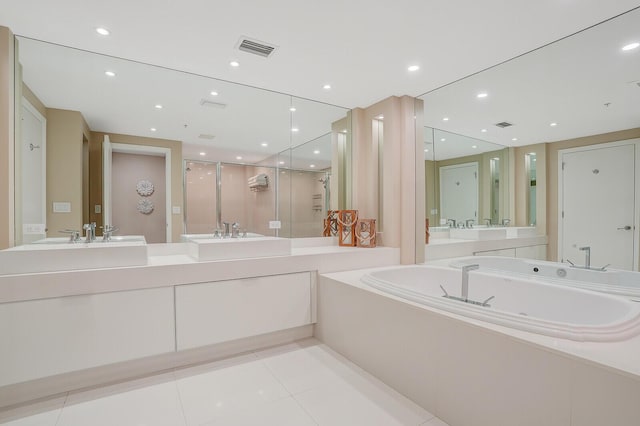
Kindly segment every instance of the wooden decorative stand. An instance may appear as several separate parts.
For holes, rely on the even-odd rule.
[[[372,248],[376,247],[376,234],[375,219],[359,219],[357,223],[355,230],[355,234],[357,242],[357,246],[360,247]]]
[[[356,246],[357,241],[355,235],[355,226],[358,220],[358,214],[357,210],[339,210],[337,218],[338,228],[339,246]]]
[[[429,218],[426,218],[425,221],[426,228],[425,229],[425,244],[429,244],[429,239],[430,235],[429,228]]]
[[[324,220],[323,237],[329,237],[338,235],[338,222],[337,220],[339,211],[335,210],[327,210],[327,216]]]

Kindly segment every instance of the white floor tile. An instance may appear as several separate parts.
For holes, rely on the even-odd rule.
[[[434,417],[433,415],[388,387],[380,383],[362,380],[346,384],[331,384],[315,388],[294,396],[303,407],[319,425],[336,426],[342,425],[349,426],[365,425],[370,426],[378,425],[382,426],[407,425],[417,426]]]
[[[449,425],[438,418],[434,418],[424,423],[423,426],[449,426]]]
[[[361,369],[327,347],[320,344],[274,355],[263,359],[267,366],[290,393],[294,395],[317,387],[332,384],[349,383],[351,379],[365,373]]]
[[[7,423],[3,423],[4,426],[56,426],[56,422],[59,416],[61,409],[54,410],[26,417],[21,418]]]
[[[316,424],[307,414],[293,398],[290,397],[266,404],[251,410],[241,411],[231,415],[222,417],[212,422],[205,423],[201,426],[253,426],[257,425],[298,426],[315,426]]]
[[[190,377],[179,378],[177,384],[188,425],[192,426],[240,411],[254,408],[268,402],[291,396],[260,360],[242,364],[234,365]]]
[[[73,405],[65,405],[56,426],[111,426],[115,425],[122,426],[139,426],[143,425],[164,426],[184,426],[185,422],[181,407],[175,382],[170,382],[130,391]]]

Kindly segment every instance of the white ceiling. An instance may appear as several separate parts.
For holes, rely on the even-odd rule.
[[[16,34],[255,86],[348,107],[366,106],[391,95],[418,95],[597,23],[638,6],[638,0],[603,1],[599,0],[473,0],[450,2],[426,0],[372,1],[311,0],[306,1],[292,0],[213,2],[209,0],[112,0],[108,2],[83,0],[0,0],[0,25],[8,26]],[[265,59],[235,50],[235,46],[241,36],[275,44],[279,48],[273,57]],[[98,36],[93,29],[102,25],[112,31],[109,37]],[[407,65],[418,64],[421,68],[417,73],[408,73]],[[239,68],[230,68],[229,63],[234,58],[242,64]],[[321,87],[327,82],[333,89],[325,92]]]

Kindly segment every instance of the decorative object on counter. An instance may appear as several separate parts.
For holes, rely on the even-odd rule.
[[[264,191],[268,189],[268,182],[269,180],[267,175],[263,173],[248,178],[248,185],[251,191],[256,192],[260,191]]]
[[[327,210],[327,216],[324,220],[323,237],[329,237],[338,235],[338,221],[337,223],[338,211],[336,210]]]
[[[358,247],[375,248],[376,246],[376,229],[375,225],[376,221],[375,219],[358,219],[355,229],[355,235]]]
[[[139,180],[136,185],[136,190],[139,195],[146,197],[150,196],[154,191],[154,186],[152,182],[148,180],[144,179],[143,180]]]
[[[153,202],[149,199],[144,198],[146,199],[140,199],[137,204],[137,210],[141,213],[147,215],[151,214],[153,212],[154,208]]]
[[[356,246],[355,228],[358,218],[358,210],[339,210],[337,216],[338,228],[339,246],[349,246],[353,247]]]
[[[429,239],[430,235],[429,228],[429,218],[426,218],[425,221],[425,244],[429,244]]]

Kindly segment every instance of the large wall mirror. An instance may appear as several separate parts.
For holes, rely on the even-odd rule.
[[[484,164],[486,174],[494,182],[493,172],[500,170],[499,180],[502,188],[497,202],[477,218],[496,220],[510,219],[512,226],[536,226],[539,235],[548,235],[547,257],[551,260],[571,260],[581,265],[585,257],[578,247],[591,246],[591,264],[603,266],[608,263],[625,269],[638,268],[640,234],[638,233],[640,212],[632,205],[624,218],[613,217],[612,212],[623,205],[612,198],[623,182],[632,183],[628,199],[638,197],[637,164],[630,165],[630,172],[617,183],[596,183],[610,176],[605,170],[619,172],[621,160],[606,161],[605,150],[592,157],[597,164],[584,169],[589,173],[579,177],[567,176],[569,167],[562,168],[562,162],[574,161],[573,170],[579,170],[586,160],[566,149],[583,150],[605,149],[604,143],[633,145],[631,152],[637,152],[640,139],[640,40],[640,8],[632,11],[508,61],[420,96],[424,103],[425,125],[435,129],[424,141],[436,153],[424,159],[438,163],[439,150],[448,148],[457,134],[456,146],[463,147],[480,140],[507,147],[509,155],[497,155],[475,160],[468,151],[460,162]],[[427,173],[427,214],[433,226],[448,218],[441,215],[442,196],[439,172],[431,168]],[[589,204],[567,210],[572,194],[579,194],[576,200],[589,200]],[[455,221],[473,218],[468,211],[461,217],[454,217]],[[569,188],[567,182],[581,182],[576,188]],[[623,265],[621,253],[631,253]],[[479,210],[486,192],[478,198]],[[491,163],[493,157],[501,164]],[[495,189],[488,186],[489,194]]]
[[[16,240],[19,245],[44,238],[64,238],[69,229],[82,231],[83,224],[95,222],[98,228],[107,225],[118,226],[121,234],[144,235],[149,243],[180,241],[184,234],[211,234],[235,223],[247,235],[269,235],[289,237],[321,236],[323,218],[330,206],[345,208],[349,202],[349,154],[350,115],[347,109],[270,91],[65,47],[17,36],[17,52],[22,84],[15,103],[22,122],[16,137],[17,202],[16,207]]]

